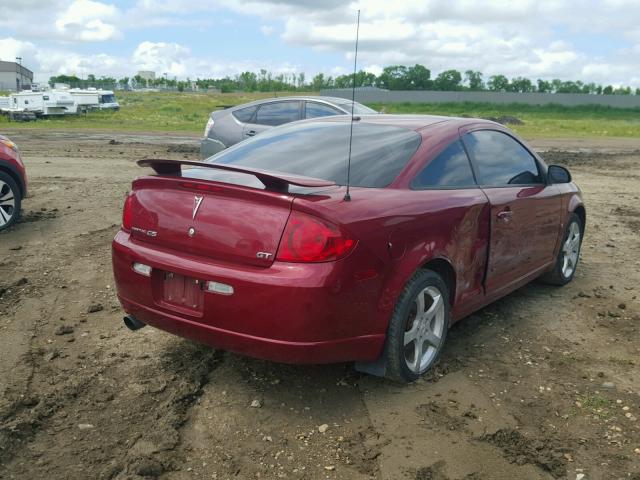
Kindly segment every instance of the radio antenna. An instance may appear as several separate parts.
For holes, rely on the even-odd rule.
[[[352,150],[353,128],[354,117],[355,95],[356,84],[357,62],[357,58],[359,35],[360,9],[357,12],[357,21],[356,40],[355,47],[354,64],[352,88],[352,96],[351,117],[350,126],[349,147],[347,171],[347,179],[346,192],[344,197],[344,201],[351,201],[350,190],[350,180],[351,158]]]

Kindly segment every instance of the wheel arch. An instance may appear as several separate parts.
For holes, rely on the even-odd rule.
[[[449,290],[449,303],[453,306],[456,292],[456,276],[455,271],[450,261],[442,257],[436,257],[425,262],[418,270],[430,270],[435,272],[443,279]]]
[[[581,205],[577,205],[573,210],[573,214],[574,212],[579,217],[581,221],[581,225],[582,233],[583,235],[586,225],[586,210],[584,206],[585,205],[579,204]]]
[[[388,338],[393,310],[404,287],[416,273],[425,270],[432,271],[441,277],[449,290],[449,302],[452,307],[454,303],[456,284],[456,277],[454,268],[449,259],[441,256],[437,256],[423,261],[416,270],[414,262],[412,271],[407,263],[405,266],[409,268],[403,270],[404,275],[395,277],[395,282],[399,282],[399,289],[396,296],[386,298],[388,299],[393,298],[393,302],[386,305],[392,305],[392,311],[385,316],[385,331]],[[388,346],[385,340],[385,346],[378,358],[372,361],[362,361],[356,362],[355,367],[358,371],[381,377],[385,376],[389,368],[387,356]]]
[[[21,177],[15,169],[11,165],[4,162],[0,161],[0,172],[3,172],[7,174],[14,180],[20,191],[21,198],[25,198],[25,186]]]

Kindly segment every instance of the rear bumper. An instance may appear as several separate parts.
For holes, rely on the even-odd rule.
[[[254,336],[206,325],[183,317],[147,307],[127,300],[119,295],[119,299],[125,311],[144,323],[184,338],[244,355],[282,363],[303,364],[317,364],[359,360],[368,361],[376,359],[380,354],[384,341],[384,335],[372,335],[317,342],[292,342]]]
[[[126,312],[147,324],[186,338],[219,348],[254,357],[286,363],[328,363],[346,361],[371,361],[378,357],[383,348],[386,327],[376,326],[379,279],[344,281],[350,274],[348,264],[339,262],[319,264],[274,264],[268,268],[228,266],[186,254],[145,245],[121,231],[116,236],[113,243],[113,266],[118,296]],[[160,275],[163,270],[203,280],[222,282],[234,286],[234,294],[229,296],[205,292],[203,311],[190,312],[169,306],[162,299],[162,282],[153,275]],[[150,279],[135,272],[131,268],[132,262],[141,262],[152,266],[155,272]]]

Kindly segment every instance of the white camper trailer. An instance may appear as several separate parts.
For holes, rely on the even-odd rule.
[[[0,97],[0,113],[8,114],[12,113],[31,112],[38,116],[77,114],[91,110],[120,110],[113,91],[91,88],[86,90],[80,89],[71,89],[36,91],[25,91],[13,93],[6,97]]]
[[[97,109],[104,110],[106,109],[119,110],[119,105],[112,90],[104,90],[92,88],[87,89],[72,89],[66,90],[75,100],[79,112]]]
[[[35,92],[31,91],[21,91],[23,92],[14,93],[9,96],[9,109],[15,111],[29,111],[41,116],[58,115],[73,114],[77,113],[77,107],[73,98],[69,93],[56,91]]]
[[[72,97],[76,104],[78,113],[101,108],[100,107],[100,95],[99,91],[93,88],[83,90],[85,89],[71,89],[67,91]]]

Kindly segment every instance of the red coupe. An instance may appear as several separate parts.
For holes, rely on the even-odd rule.
[[[14,224],[19,219],[21,208],[21,202],[27,193],[27,180],[26,171],[16,144],[6,137],[0,134],[0,232]]]
[[[402,381],[413,381],[433,366],[444,346],[449,325],[538,277],[558,286],[569,282],[575,274],[585,225],[585,210],[579,190],[564,167],[548,166],[515,134],[499,124],[483,120],[428,116],[375,115],[352,119],[345,116],[304,121],[273,129],[221,152],[206,162],[143,160],[138,164],[153,168],[156,174],[137,178],[125,202],[122,228],[113,240],[113,263],[118,295],[126,312],[125,323],[134,330],[148,324],[190,339],[246,355],[288,363],[314,363],[355,361],[358,369]]]

